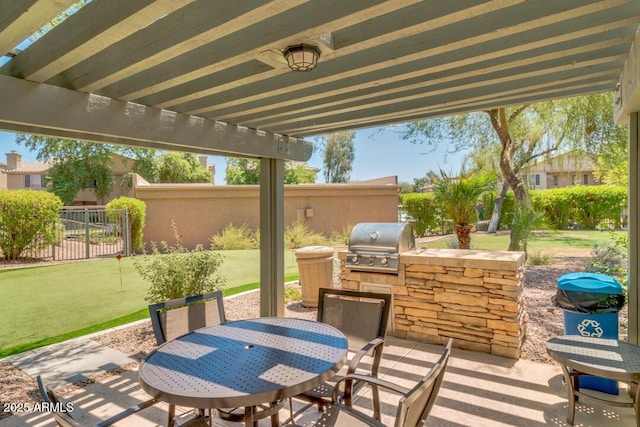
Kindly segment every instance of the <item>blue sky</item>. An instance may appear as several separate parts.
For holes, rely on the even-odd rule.
[[[410,143],[401,139],[394,128],[376,128],[356,131],[355,158],[351,175],[351,181],[358,181],[394,175],[398,177],[399,182],[406,182],[413,183],[414,178],[423,177],[428,170],[437,170],[441,168],[447,171],[457,172],[463,157],[463,153],[450,154],[445,157],[446,149],[440,148],[434,152],[430,152],[424,145]],[[35,153],[28,152],[24,146],[20,146],[15,143],[15,134],[0,131],[0,162],[6,162],[5,153],[15,150],[22,154],[23,161],[35,161]],[[216,184],[224,184],[225,164],[225,157],[210,156],[209,162],[216,164]],[[322,169],[322,153],[318,152],[313,154],[308,163],[312,166]],[[318,176],[318,182],[323,182],[321,172]],[[313,137],[307,139],[313,142]]]

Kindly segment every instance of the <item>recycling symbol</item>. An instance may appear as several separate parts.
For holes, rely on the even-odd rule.
[[[579,325],[578,323],[577,329],[581,336],[590,337],[601,337],[603,333],[603,329],[600,327],[600,323],[594,320],[588,319],[584,319]]]

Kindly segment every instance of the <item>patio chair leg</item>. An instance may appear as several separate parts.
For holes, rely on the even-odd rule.
[[[168,410],[168,416],[167,427],[171,427],[175,416],[175,405],[171,404],[170,403]]]

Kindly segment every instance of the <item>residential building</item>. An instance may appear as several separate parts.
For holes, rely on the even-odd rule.
[[[596,165],[595,160],[591,154],[581,151],[576,150],[560,154],[542,159],[533,164],[522,169],[522,176],[526,181],[530,189],[544,189],[559,188],[580,185],[599,185],[602,183],[594,177],[594,172]]]
[[[45,189],[46,185],[45,178],[51,165],[49,162],[23,162],[21,154],[14,150],[6,154],[6,164],[0,162],[0,189]],[[128,176],[132,172],[133,159],[116,154],[115,153],[112,157],[111,169],[114,175],[114,183],[111,193],[104,200],[99,200],[91,189],[82,190],[77,193],[72,204],[74,206],[82,206],[103,205],[114,199],[122,196],[133,197],[134,193],[131,185],[127,184]],[[202,155],[197,157],[201,166],[211,172],[215,177],[215,165],[207,163],[207,156]]]
[[[50,164],[42,162],[23,162],[21,154],[14,150],[6,154],[6,164],[4,168],[0,167],[0,188],[11,189],[44,189],[45,183],[45,177],[50,166]]]

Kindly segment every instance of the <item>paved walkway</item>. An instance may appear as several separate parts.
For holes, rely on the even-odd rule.
[[[136,322],[118,327],[29,351],[5,358],[0,359],[0,363],[10,363],[19,368],[34,378],[38,375],[42,376],[53,390],[81,381],[91,378],[137,361],[120,352],[93,340],[94,336],[112,332],[120,328],[126,328],[139,322]],[[140,322],[147,322],[146,318]]]

